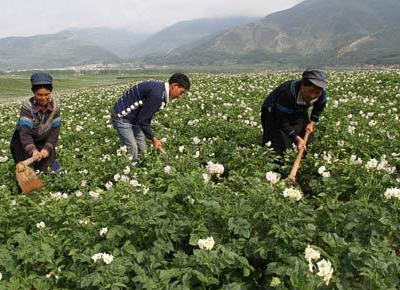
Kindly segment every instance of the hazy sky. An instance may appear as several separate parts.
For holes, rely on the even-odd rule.
[[[69,28],[81,28],[102,26],[119,28],[124,27],[139,32],[154,32],[180,21],[206,17],[219,17],[237,15],[264,16],[273,12],[289,8],[302,1],[300,0],[282,0],[278,1],[268,0],[142,0],[12,0],[0,0],[0,38],[11,36],[23,36],[52,33]]]

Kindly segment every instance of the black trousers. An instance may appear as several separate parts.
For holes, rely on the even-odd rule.
[[[10,147],[11,153],[15,162],[16,163],[17,163],[26,159],[30,157],[30,156],[24,149],[20,141],[19,132],[18,130],[15,130],[11,140]],[[56,154],[54,148],[53,148],[48,157],[38,162],[33,163],[33,168],[42,172],[46,172],[50,166],[54,163],[56,158]],[[44,146],[44,143],[38,142],[34,144],[38,148],[39,152]]]
[[[271,146],[278,155],[283,155],[287,149],[292,148],[293,141],[279,126],[276,122],[276,119],[273,111],[271,112],[266,108],[264,108],[261,113],[261,121],[263,129],[262,146],[271,141]],[[296,114],[290,121],[291,124],[296,132],[302,137],[304,137],[306,127],[309,122],[309,118],[307,114]]]

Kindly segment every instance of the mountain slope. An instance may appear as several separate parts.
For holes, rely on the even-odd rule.
[[[144,41],[136,45],[131,48],[131,57],[141,57],[147,55],[159,53],[160,54],[167,54],[179,47],[193,44],[202,39],[206,39],[212,35],[230,28],[255,20],[257,18],[251,17],[230,17],[226,18],[205,18],[179,22],[162,30]]]
[[[396,59],[395,53],[400,55],[399,34],[392,33],[400,27],[400,0],[377,1],[373,0],[355,0],[351,1],[343,0],[306,0],[290,9],[274,13],[258,21],[230,29],[186,52],[167,58],[154,58],[150,61],[170,63],[177,59],[182,63],[191,63],[200,62],[204,64],[223,63],[257,62],[262,61],[280,63],[314,63],[319,65],[334,64],[338,62],[346,63],[350,58],[352,63],[361,63],[370,59],[386,58],[381,53],[389,53],[392,59]],[[379,50],[374,46],[379,44]]]

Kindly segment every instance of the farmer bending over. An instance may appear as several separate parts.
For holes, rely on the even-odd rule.
[[[177,99],[190,89],[190,83],[189,79],[185,74],[179,73],[175,73],[170,77],[168,82],[154,81],[146,81],[135,85],[129,89],[118,99],[113,108],[112,115],[113,126],[116,130],[122,143],[126,145],[128,153],[132,156],[132,161],[133,165],[137,164],[140,155],[144,152],[146,147],[145,136],[150,139],[155,149],[161,153],[163,150],[163,144],[154,134],[150,125],[152,119],[157,111],[167,105],[170,100]]]
[[[313,132],[315,125],[318,121],[320,116],[326,105],[327,99],[327,95],[325,89],[327,85],[326,78],[326,72],[322,70],[314,69],[304,71],[301,80],[293,80],[283,83],[274,90],[265,98],[261,111],[261,119],[263,130],[263,136],[262,141],[264,145],[269,142],[277,154],[283,155],[286,149],[291,148],[294,142],[298,149],[302,148],[306,149],[306,144],[303,140],[306,130]],[[313,108],[309,117],[308,108],[312,106]]]

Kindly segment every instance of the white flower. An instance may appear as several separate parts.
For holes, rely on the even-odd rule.
[[[200,249],[210,250],[214,247],[215,243],[215,242],[212,236],[210,237],[205,238],[207,239],[199,239],[198,241],[198,245]]]
[[[105,236],[107,234],[108,230],[108,229],[109,228],[105,227],[101,229],[99,233],[101,237],[102,236]]]
[[[79,132],[82,130],[83,130],[83,126],[79,125],[76,126],[76,131]]]
[[[84,194],[80,191],[76,191],[78,192],[75,192],[75,196],[79,198],[80,197]]]
[[[85,218],[81,220],[80,219],[79,224],[82,224],[87,225],[91,223],[91,222],[89,218]]]
[[[114,257],[110,254],[103,253],[102,255],[103,261],[105,264],[109,264],[113,261]]]
[[[7,161],[8,159],[8,157],[6,156],[2,157],[0,157],[0,163],[3,163]]]
[[[326,285],[329,285],[329,283],[333,275],[333,268],[330,261],[328,261],[324,259],[323,259],[317,263],[318,268],[318,272],[317,275],[323,279]]]
[[[131,170],[129,166],[125,166],[127,167],[124,169],[124,174],[128,175],[129,174]]]
[[[102,253],[99,253],[95,254],[90,258],[94,260],[94,263],[98,262],[96,261],[102,259],[103,254]]]
[[[39,229],[41,229],[45,227],[45,223],[42,221],[38,223],[37,222],[36,227]]]
[[[320,251],[313,249],[309,244],[305,250],[305,254],[304,252],[305,257],[309,264],[309,271],[312,272],[313,272],[313,267],[312,260],[318,260],[320,257]]]
[[[17,206],[18,204],[16,200],[12,200],[10,203],[10,208],[13,208]]]
[[[326,178],[331,176],[330,172],[326,171],[322,173],[322,175],[325,179]]]
[[[362,164],[362,159],[358,157],[355,155],[351,155],[350,159],[351,163],[356,164],[354,165],[358,165]]]
[[[116,174],[115,174],[113,178],[114,178],[114,181],[118,182],[121,178],[121,177],[118,173]]]
[[[201,138],[200,140],[197,136],[193,138],[192,139],[193,143],[196,145],[200,143],[201,142]]]
[[[220,175],[224,173],[224,166],[222,164],[214,163],[211,161],[209,161],[207,166],[206,167],[207,171],[212,175],[220,176]]]
[[[302,198],[302,194],[299,190],[292,188],[286,188],[283,193],[284,197],[287,197],[295,200],[298,201]]]
[[[78,172],[83,175],[87,175],[88,174],[88,170],[86,169],[84,169]]]
[[[106,189],[109,190],[110,190],[113,185],[112,181],[108,181],[105,185]]]
[[[95,191],[90,191],[89,194],[92,198],[97,199],[100,195],[100,193]]]
[[[321,175],[325,178],[330,177],[330,172],[328,171],[326,171],[326,167],[325,166],[321,166],[320,168],[319,166],[318,173]]]
[[[168,175],[171,173],[171,166],[168,165],[164,167],[164,173]]]
[[[275,172],[270,171],[266,173],[266,179],[273,185],[277,183],[277,181],[278,183],[280,179],[280,175],[279,173],[275,173]]]
[[[204,174],[203,172],[202,177],[204,183],[208,183],[210,179],[209,175],[205,173]]]
[[[264,145],[267,147],[271,147],[272,143],[273,142],[269,141]]]
[[[187,199],[190,204],[194,204],[195,203],[195,199],[194,199],[189,195],[188,194]]]
[[[354,126],[350,126],[349,124],[348,129],[348,131],[352,136],[355,132],[355,127]]]
[[[2,273],[0,271],[0,282],[2,279]]]
[[[181,153],[183,153],[184,149],[184,145],[180,146],[179,145],[178,151]]]
[[[65,199],[69,196],[67,195],[69,194],[58,192],[54,193],[50,193],[51,198],[58,201],[58,200]]]
[[[81,183],[81,187],[86,187],[87,185],[87,180],[82,180]]]
[[[370,160],[369,160],[366,165],[367,170],[368,169],[372,169],[377,167],[378,165],[378,161],[374,158]]]
[[[129,183],[134,187],[139,187],[142,185],[135,179],[131,179]]]
[[[396,198],[400,200],[400,189],[398,188],[389,188],[385,191],[384,195],[386,198],[387,199]]]
[[[197,152],[196,150],[195,155],[193,155],[194,158],[198,158],[200,156],[200,152],[198,150]]]

